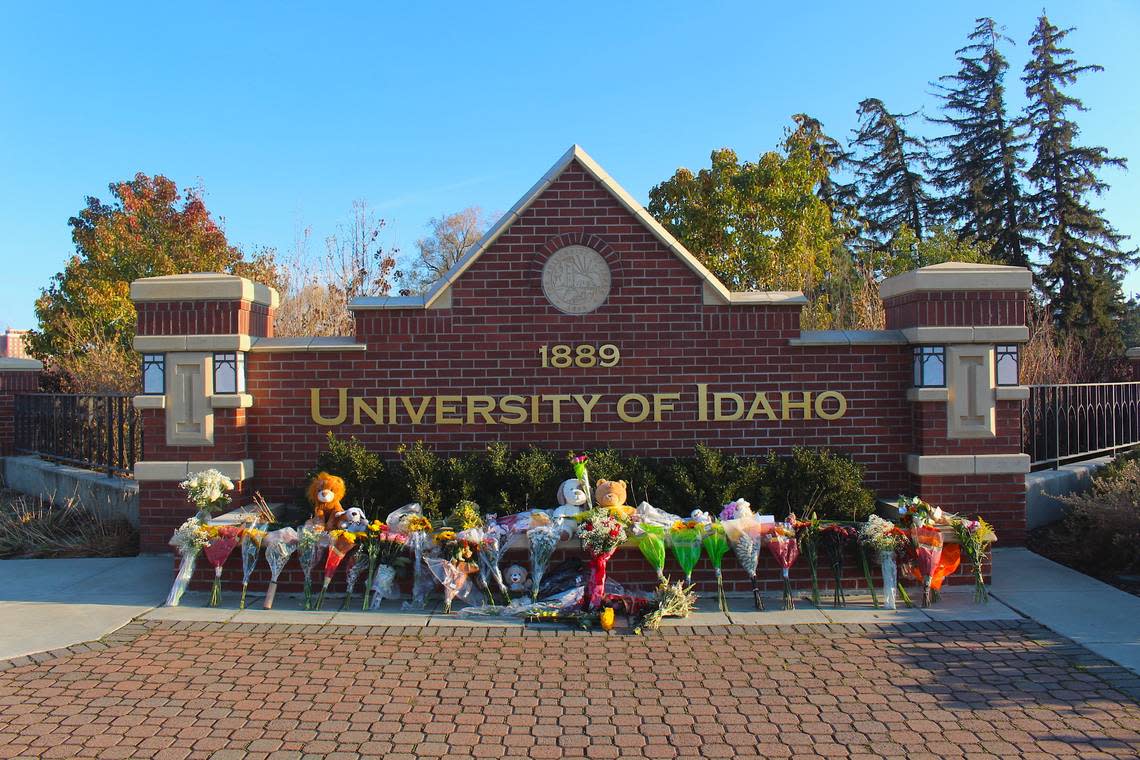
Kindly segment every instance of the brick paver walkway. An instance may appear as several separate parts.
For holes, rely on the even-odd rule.
[[[970,623],[891,626],[676,629],[644,637],[514,629],[375,629],[154,622],[132,624],[90,650],[0,669],[0,757],[202,758],[411,757],[486,758],[748,757],[1137,757],[1140,752],[1140,679],[1031,623]]]

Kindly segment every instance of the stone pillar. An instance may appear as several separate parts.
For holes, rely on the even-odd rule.
[[[14,396],[21,393],[33,393],[39,390],[39,382],[43,364],[36,360],[24,358],[12,358],[2,357],[0,361],[0,456],[9,456],[14,454]]]
[[[888,329],[901,331],[926,369],[917,370],[907,398],[913,403],[914,428],[912,453],[906,459],[914,493],[930,502],[961,514],[980,514],[993,523],[1004,545],[1023,543],[1026,529],[1025,478],[1030,461],[1021,444],[1021,406],[1029,393],[1016,374],[1018,348],[1027,341],[1026,312],[1031,275],[1026,268],[955,263],[927,267],[885,280],[881,286]]]
[[[133,400],[143,417],[144,440],[142,456],[134,471],[138,481],[142,552],[165,552],[171,532],[193,512],[177,484],[189,474],[213,467],[235,480],[234,505],[247,503],[255,474],[246,439],[246,411],[255,401],[244,389],[244,357],[256,339],[273,336],[273,314],[279,298],[273,289],[236,276],[221,274],[187,274],[139,279],[132,283],[130,292],[138,313],[138,328],[133,347],[143,356],[144,392]]]

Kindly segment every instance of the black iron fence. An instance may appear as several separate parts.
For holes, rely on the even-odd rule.
[[[1140,445],[1140,382],[1107,383],[1029,386],[1031,396],[1023,405],[1022,422],[1023,451],[1030,455],[1032,468],[1040,469],[1110,454]]]
[[[142,449],[142,427],[140,415],[133,405],[131,394],[73,394],[35,393],[15,395],[14,400],[14,444],[17,452],[31,454],[68,464],[103,471],[109,475],[130,475]]]

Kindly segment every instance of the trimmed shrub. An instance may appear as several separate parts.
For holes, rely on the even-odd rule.
[[[767,511],[782,519],[792,512],[802,517],[815,513],[821,519],[864,521],[874,510],[874,496],[863,484],[863,468],[848,457],[827,450],[795,447],[789,457],[781,458],[770,452],[761,477],[761,502]]]

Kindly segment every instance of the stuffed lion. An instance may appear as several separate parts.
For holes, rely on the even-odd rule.
[[[321,525],[327,530],[332,530],[338,527],[340,517],[346,512],[340,503],[345,495],[346,487],[343,479],[325,472],[320,472],[310,483],[306,492],[307,497],[313,508],[313,522]]]

